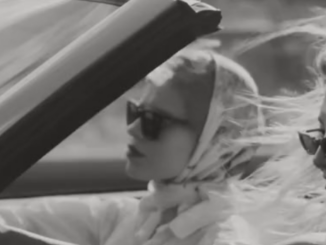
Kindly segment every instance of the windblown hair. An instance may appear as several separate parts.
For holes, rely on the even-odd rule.
[[[259,38],[248,44],[247,48],[242,50],[246,51],[274,38],[300,32],[315,36],[321,48],[319,54],[316,58],[316,66],[312,71],[314,79],[309,82],[310,91],[303,94],[298,94],[287,91],[282,95],[274,97],[260,97],[265,116],[269,119],[265,132],[257,141],[264,145],[276,145],[280,146],[264,164],[246,179],[231,179],[232,193],[230,197],[234,206],[236,215],[222,226],[224,229],[217,240],[226,242],[226,244],[236,244],[241,241],[241,244],[271,245],[303,234],[317,232],[326,232],[326,209],[323,204],[326,199],[325,182],[320,171],[313,166],[312,157],[308,155],[301,146],[297,135],[298,131],[319,127],[318,122],[319,111],[325,97],[324,75],[325,71],[326,51],[322,44],[326,37],[326,15],[320,15],[314,18],[300,21],[287,26],[278,32]]]
[[[304,186],[309,183],[311,184],[316,182],[316,178],[308,179],[307,172],[314,172],[319,173],[312,164],[312,160],[302,148],[298,139],[297,132],[319,127],[318,118],[325,94],[324,77],[326,54],[326,49],[321,46],[321,50],[316,58],[316,67],[310,69],[314,78],[307,83],[309,91],[302,94],[293,93],[285,90],[283,95],[272,97],[261,97],[261,101],[265,116],[269,122],[265,129],[265,133],[260,140],[262,145],[275,144],[279,144],[282,146],[280,150],[275,152],[271,159],[265,163],[263,167],[255,174],[251,178],[253,179],[265,172],[271,173],[271,169],[277,172],[273,179],[283,182],[299,181]],[[287,25],[285,29],[270,35],[265,41],[274,38],[299,32],[311,35],[316,36],[319,41],[319,45],[321,45],[320,40],[326,40],[326,30],[322,24],[326,20],[326,16],[320,16],[307,20],[302,20],[297,23],[292,23],[292,27]],[[255,43],[259,45],[261,40],[260,39]],[[302,183],[306,179],[308,183]],[[321,180],[321,176],[319,176],[318,180]],[[322,183],[318,182],[317,186]]]

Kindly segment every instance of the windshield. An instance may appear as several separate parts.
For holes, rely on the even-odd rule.
[[[0,93],[2,94],[12,86],[20,81],[39,66],[81,35],[94,26],[118,8],[117,6],[105,4],[71,0],[33,0],[27,1],[13,0],[7,1],[8,0],[0,1],[0,8],[2,21],[0,25],[0,34],[1,38],[0,51]],[[80,148],[93,148],[98,152],[110,145],[110,149],[117,148],[121,149],[120,145],[125,139],[124,133],[123,114],[124,99],[122,98],[89,122],[87,123],[69,138],[50,153],[50,156],[61,157],[73,154],[76,150],[81,154]]]
[[[2,21],[0,25],[1,44],[0,47],[0,84],[1,91],[2,93],[60,50],[93,26],[102,20],[116,9],[116,6],[81,1],[61,0],[53,0],[41,1],[37,0],[29,1],[0,1],[0,11],[7,14],[1,15]]]

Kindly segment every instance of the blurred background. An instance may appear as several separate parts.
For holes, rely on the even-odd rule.
[[[235,59],[247,68],[258,84],[261,93],[265,95],[275,95],[285,88],[294,91],[301,92],[307,89],[304,81],[311,79],[311,74],[306,67],[313,65],[315,50],[312,45],[314,39],[306,35],[294,35],[275,39],[246,52],[240,52],[242,47],[252,38],[278,30],[285,22],[314,16],[314,8],[326,7],[326,0],[207,0],[206,2],[222,10],[223,16],[222,24],[224,29],[220,32],[210,37],[221,42],[219,52]],[[0,93],[4,92],[13,85],[21,80],[51,57],[114,11],[115,7],[101,4],[72,0],[0,0]],[[124,114],[125,99],[138,93],[136,88],[122,97],[78,130],[61,144],[46,157],[63,157],[90,154],[106,156],[113,154],[123,155],[127,138],[125,131]]]

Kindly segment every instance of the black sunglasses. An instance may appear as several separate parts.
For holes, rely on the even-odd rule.
[[[303,132],[299,132],[299,138],[302,146],[306,151],[309,155],[315,155],[320,146],[324,153],[326,153],[326,138],[323,138],[319,139],[311,136],[309,133],[314,132],[320,132],[323,134],[326,132],[322,129],[313,129]]]
[[[184,121],[166,116],[154,111],[148,110],[142,108],[134,102],[132,101],[128,101],[127,104],[127,125],[129,125],[139,118],[140,118],[140,121],[142,134],[145,138],[150,140],[154,140],[158,139],[161,133],[166,126],[168,124],[172,122],[185,123]]]

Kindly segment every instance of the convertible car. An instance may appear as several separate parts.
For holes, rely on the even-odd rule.
[[[137,82],[152,70],[195,39],[217,31],[221,18],[220,11],[206,4],[197,1],[167,0],[113,0],[91,1],[65,0],[35,0],[26,2],[12,1],[12,8],[6,0],[0,3],[15,14],[8,14],[1,25],[0,90],[0,181],[1,199],[1,205],[15,204],[19,203],[18,198],[23,202],[32,197],[43,197],[52,195],[83,195],[120,193],[138,196],[146,189],[146,184],[129,179],[124,173],[124,145],[125,141],[124,114],[125,93],[137,93],[138,87]]]

